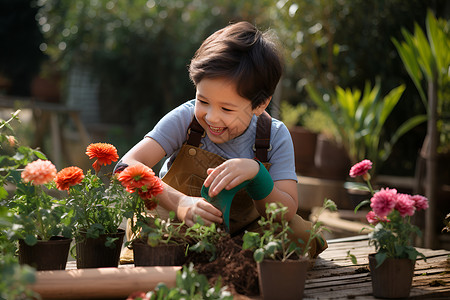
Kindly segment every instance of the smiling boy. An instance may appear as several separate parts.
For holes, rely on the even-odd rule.
[[[202,185],[209,188],[209,197],[215,197],[223,190],[229,190],[246,181],[250,182],[249,187],[237,193],[232,202],[230,217],[230,233],[235,234],[245,231],[258,229],[257,221],[265,212],[266,203],[276,202],[288,207],[286,217],[294,231],[294,238],[307,238],[311,224],[295,214],[298,208],[297,187],[297,177],[295,170],[293,145],[289,132],[282,122],[271,118],[265,111],[270,102],[282,72],[282,60],[276,44],[269,32],[262,32],[248,22],[240,22],[228,26],[214,33],[205,40],[194,56],[189,67],[189,75],[196,88],[196,98],[181,105],[165,115],[148,134],[124,156],[119,165],[133,165],[139,163],[152,167],[163,158],[167,158],[160,172],[164,185],[164,192],[158,195],[160,215],[168,211],[175,211],[179,220],[192,227],[200,216],[206,224],[223,222],[222,212],[202,197],[200,192]],[[314,242],[310,253],[315,256],[327,247]]]

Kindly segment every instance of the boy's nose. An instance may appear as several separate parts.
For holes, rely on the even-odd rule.
[[[212,122],[209,124],[216,122],[218,118],[218,114],[216,110],[214,109],[209,109],[206,114],[205,119],[209,122],[207,123]]]

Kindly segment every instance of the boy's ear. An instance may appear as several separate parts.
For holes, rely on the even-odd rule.
[[[265,110],[269,104],[272,98],[272,96],[268,98],[256,108],[254,112],[256,116],[260,116]]]

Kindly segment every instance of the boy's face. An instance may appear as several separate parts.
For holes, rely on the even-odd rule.
[[[237,93],[235,84],[229,80],[222,78],[203,78],[197,85],[195,111],[195,115],[200,124],[204,129],[211,141],[215,143],[224,143],[242,134],[248,127],[252,118],[253,114],[260,115],[264,110],[267,105],[263,105],[253,110],[249,99],[244,98]]]

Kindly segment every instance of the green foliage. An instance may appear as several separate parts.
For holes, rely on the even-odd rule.
[[[230,22],[244,19],[261,26],[268,26],[267,13],[265,9],[273,5],[273,1],[266,0],[258,1],[154,0],[156,1],[136,0],[132,2],[103,0],[96,1],[86,0],[67,1],[63,0],[46,0],[39,16],[47,22],[42,26],[48,26],[49,30],[45,32],[48,47],[46,53],[54,59],[63,63],[66,71],[72,66],[81,64],[90,67],[101,82],[101,94],[102,121],[110,123],[128,124],[133,130],[136,138],[141,137],[169,110],[194,96],[194,88],[189,79],[186,67],[203,40],[214,31],[225,26]]]
[[[16,110],[8,120],[0,120],[0,200],[5,199],[8,195],[5,186],[6,182],[11,182],[11,172],[13,172],[20,168],[22,168],[30,162],[37,158],[46,159],[45,155],[37,149],[32,149],[26,146],[20,146],[14,136],[14,130],[11,124],[14,120],[19,121],[20,110]]]
[[[184,222],[175,222],[175,212],[171,211],[167,220],[162,219],[159,217],[152,217],[138,218],[137,225],[141,230],[137,238],[142,238],[146,239],[148,244],[153,247],[162,244],[169,244],[169,243],[182,245],[187,243],[186,237],[185,233]]]
[[[215,222],[208,226],[204,225],[203,220],[198,216],[197,223],[187,229],[186,236],[189,241],[188,251],[193,251],[197,253],[202,253],[204,252],[210,255],[210,261],[216,260],[216,254],[217,250],[215,246],[221,237],[225,236],[227,233],[217,228]]]
[[[366,158],[379,165],[389,157],[393,147],[399,138],[419,124],[426,120],[426,115],[420,115],[412,117],[406,121],[388,138],[383,130],[386,122],[389,116],[399,101],[405,88],[404,84],[398,87],[389,92],[386,96],[382,97],[381,95],[379,82],[372,88],[367,81],[363,93],[358,89],[344,89],[337,86],[334,93],[330,94],[326,93],[320,94],[318,90],[310,84],[306,86],[308,92],[311,98],[316,104],[329,118],[333,123],[337,133],[336,140],[344,146],[350,157],[353,164]]]
[[[147,294],[145,299],[154,300],[179,300],[184,299],[189,300],[200,299],[220,299],[227,300],[234,299],[230,292],[226,290],[226,287],[221,287],[221,283],[220,278],[213,287],[211,287],[206,276],[202,274],[198,274],[194,269],[192,262],[189,266],[183,266],[182,270],[177,272],[176,281],[176,287],[172,288],[168,288],[164,283],[158,285],[155,290],[148,293]]]
[[[430,9],[427,14],[426,23],[426,35],[417,23],[415,23],[414,32],[414,36],[403,27],[402,32],[404,40],[400,42],[394,38],[392,40],[396,47],[406,69],[419,93],[425,108],[428,109],[428,99],[423,86],[425,81],[429,83],[436,82],[438,91],[438,128],[440,135],[440,143],[442,148],[450,148],[450,134],[449,132],[450,124],[448,120],[450,108],[450,53],[448,50],[450,47],[450,21],[442,19],[436,19]]]
[[[44,186],[35,186],[29,183],[17,182],[15,195],[10,202],[9,200],[8,207],[15,213],[13,221],[15,225],[15,238],[21,238],[30,246],[36,244],[38,239],[46,241],[53,236],[62,235],[66,237],[71,237],[73,228],[72,217],[72,210],[66,206],[66,201],[57,199],[49,195]],[[47,187],[52,186],[49,183]]]
[[[377,267],[381,265],[386,258],[407,258],[411,260],[416,260],[417,256],[425,257],[422,253],[418,252],[411,244],[411,236],[414,234],[421,236],[421,232],[417,226],[411,224],[409,216],[404,218],[400,216],[400,213],[396,210],[395,210],[388,215],[390,222],[383,222],[383,224],[379,223],[374,229],[374,231],[371,235],[370,244],[374,246],[376,250]]]
[[[298,125],[299,126],[303,124],[303,118],[307,116],[305,116],[307,112],[308,108],[306,104],[302,103],[297,104],[296,106],[292,105],[285,101],[283,101],[282,100],[280,109],[281,119],[285,125],[289,128],[293,127]]]
[[[11,241],[11,237],[14,233],[12,229],[14,220],[14,215],[6,206],[0,206],[0,299],[10,300],[31,299],[34,297],[39,297],[27,286],[35,282],[35,270],[27,265],[20,266],[14,253],[16,252],[16,244]]]
[[[287,207],[281,205],[276,203],[266,203],[266,218],[262,217],[258,222],[262,229],[262,233],[254,232],[244,232],[242,249],[249,249],[255,252],[253,256],[256,262],[260,262],[267,258],[274,260],[286,261],[287,259],[294,258],[301,259],[307,256],[311,246],[311,242],[315,239],[322,239],[321,233],[324,228],[322,222],[315,222],[311,229],[309,238],[306,242],[299,239],[295,242],[288,237],[293,230],[289,227],[288,221],[284,219],[287,212]],[[318,215],[320,215],[325,209],[336,210],[336,206],[334,202],[326,198]]]
[[[127,198],[128,194],[115,177],[111,176],[109,183],[105,183],[97,174],[93,174],[89,169],[81,183],[70,187],[67,200],[67,204],[73,211],[73,218],[77,232],[86,232],[88,238],[98,238],[99,234],[116,233],[122,221],[124,203]]]

